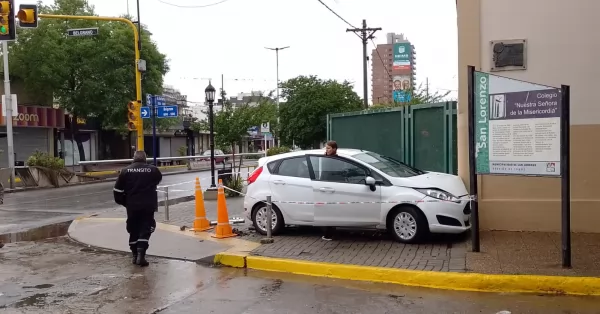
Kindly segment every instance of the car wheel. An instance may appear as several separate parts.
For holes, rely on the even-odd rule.
[[[252,219],[255,229],[259,234],[263,235],[267,234],[266,226],[267,209],[267,205],[264,203],[260,203],[255,206],[252,215]],[[280,211],[277,207],[273,205],[272,208],[272,217],[271,221],[272,227],[272,235],[278,234],[284,227],[284,223],[282,215]]]
[[[426,218],[424,216],[419,210],[409,206],[404,206],[393,210],[389,216],[387,226],[389,230],[397,241],[404,243],[415,243],[422,239],[429,231]]]

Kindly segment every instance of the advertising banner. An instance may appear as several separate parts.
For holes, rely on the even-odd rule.
[[[507,78],[476,71],[474,81],[474,105],[476,174],[506,174],[548,176],[560,176],[560,157],[561,89]]]
[[[410,43],[395,43],[393,47],[393,62],[392,71],[411,71],[412,47]]]
[[[393,76],[393,87],[392,96],[394,102],[410,102],[412,89],[411,82],[411,76]]]

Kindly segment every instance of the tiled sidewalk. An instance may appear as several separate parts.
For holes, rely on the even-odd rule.
[[[587,234],[573,233],[572,238],[573,251],[572,256],[573,269],[563,269],[561,266],[560,233],[525,232],[481,232],[481,252],[477,253],[470,252],[469,234],[459,235],[438,235],[423,244],[413,245],[405,245],[392,240],[390,236],[382,232],[346,230],[338,230],[336,238],[332,241],[321,240],[321,229],[304,227],[302,228],[287,228],[283,234],[274,237],[275,243],[262,245],[250,254],[260,256],[346,264],[451,272],[470,272],[496,274],[524,274],[582,276],[600,276],[600,234]],[[189,227],[193,224],[195,205],[193,201],[170,206],[170,221],[164,221],[164,206],[155,215],[157,222]],[[227,198],[228,212],[230,217],[244,217],[243,208],[243,198]],[[243,225],[233,226],[242,231],[242,239],[259,242],[263,236],[249,230],[252,223],[248,221]],[[205,201],[208,220],[216,220],[216,201]],[[119,209],[102,213],[98,217],[125,217],[125,209]]]
[[[155,219],[157,222],[180,226],[192,227],[195,216],[195,201],[189,201],[169,206],[169,221],[165,220],[165,210],[164,206],[160,206],[158,210],[155,214]],[[226,202],[227,202],[228,213],[230,217],[244,217],[243,206],[243,197],[235,197],[233,198],[227,198]],[[126,214],[125,210],[122,206],[117,209],[100,213],[95,217],[104,218],[125,218]],[[207,219],[212,220],[216,220],[216,201],[205,200],[205,207],[207,215]]]
[[[462,236],[452,236],[436,237],[427,244],[409,245],[399,243],[391,239],[389,235],[374,231],[362,231],[338,230],[336,237],[333,241],[323,241],[318,229],[310,228],[286,229],[286,234],[275,237],[275,243],[263,245],[255,250],[250,254],[269,257],[287,258],[312,261],[371,266],[400,268],[418,270],[466,272],[466,245]],[[260,239],[258,235],[243,237],[247,239]]]

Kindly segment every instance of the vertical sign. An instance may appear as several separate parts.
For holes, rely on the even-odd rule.
[[[504,174],[546,176],[560,176],[560,134],[561,112],[561,90],[558,88],[510,79],[481,72],[475,72],[474,85],[474,105],[476,172],[480,174]]]
[[[395,71],[410,72],[411,70],[412,49],[412,45],[409,43],[395,43],[393,47],[393,65],[392,69]]]

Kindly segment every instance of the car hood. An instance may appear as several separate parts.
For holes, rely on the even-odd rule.
[[[455,196],[459,197],[469,194],[462,180],[459,176],[435,172],[427,172],[427,173],[420,175],[407,178],[393,178],[392,183],[399,186],[414,188],[437,188],[453,194]]]

